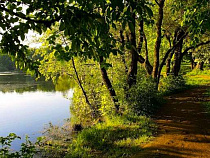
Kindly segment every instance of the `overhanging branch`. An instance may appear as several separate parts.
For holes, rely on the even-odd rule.
[[[1,6],[0,5],[0,10],[6,11],[6,12],[10,13],[10,14],[18,17],[24,20],[31,21],[29,22],[41,23],[47,25],[45,24],[50,25],[55,22],[60,20],[61,18],[61,16],[58,16],[57,18],[49,20],[39,20],[30,18],[25,15],[26,14],[21,13],[21,14],[8,9]]]
[[[189,50],[194,49],[203,45],[205,45],[210,44],[210,40],[209,40],[205,42],[202,42],[194,46],[189,47],[185,49],[185,50],[182,54],[181,53],[182,57],[186,54],[187,54]]]

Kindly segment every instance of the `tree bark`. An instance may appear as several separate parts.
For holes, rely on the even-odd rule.
[[[145,43],[145,53],[146,51],[145,56],[145,63],[144,64],[147,74],[150,75],[152,74],[152,70],[153,68],[150,63],[149,60],[149,55],[147,43],[147,39],[145,34],[144,33],[143,31],[143,36]]]
[[[159,64],[159,58],[160,48],[162,35],[161,33],[162,29],[160,28],[162,28],[163,16],[163,12],[164,4],[165,0],[159,0],[159,2],[156,1],[156,3],[157,3],[159,7],[158,20],[156,25],[157,27],[157,37],[155,46],[154,59],[153,73],[152,75],[155,80],[157,79]]]
[[[102,65],[104,61],[102,56],[101,58],[100,56],[100,63],[99,61],[100,65],[100,68],[103,80],[109,92],[110,96],[111,97],[115,107],[115,112],[118,113],[119,113],[119,105],[116,93],[109,78],[106,70],[103,66],[104,65]]]
[[[171,48],[166,52],[162,61],[159,67],[157,80],[156,84],[156,88],[158,89],[159,81],[160,81],[160,77],[162,69],[168,57],[171,52],[174,52],[174,49],[179,45],[180,41],[184,39],[187,35],[186,33],[184,36],[183,35],[179,41],[176,42],[178,43],[174,43],[172,48]],[[185,50],[188,51],[188,50],[189,49]],[[182,54],[184,54],[183,52]]]
[[[174,76],[178,76],[181,66],[182,57],[181,53],[182,53],[183,42],[183,38],[182,38],[185,34],[185,33],[182,28],[177,28],[176,33],[174,33],[178,36],[175,37],[175,42],[176,44],[178,40],[179,41],[178,45],[175,47],[174,54],[174,65],[172,71],[174,75]]]
[[[179,63],[179,67],[180,69],[181,62],[183,58],[183,56],[187,54],[189,50],[194,49],[201,46],[210,44],[210,40],[209,40],[205,42],[202,42],[194,46],[189,47],[185,49],[183,53],[180,54]],[[186,36],[186,35],[187,34],[183,35]],[[183,40],[183,39],[184,38],[180,39]],[[178,71],[178,73],[179,73],[179,72]]]
[[[191,66],[191,70],[193,70],[195,66],[194,58],[192,54],[192,52],[190,52],[190,56]]]
[[[174,52],[171,52],[169,55],[169,56],[166,62],[166,75],[169,76],[171,69],[171,60],[173,56]]]
[[[123,54],[121,55],[123,64],[124,64],[125,70],[126,75],[128,73],[128,69],[125,58],[125,48],[124,50],[125,46],[125,38],[123,34],[123,30],[120,30],[120,35],[122,47]]]
[[[131,62],[128,74],[127,84],[128,83],[130,89],[132,86],[132,85],[136,84],[137,68],[138,57],[138,53],[136,51],[136,41],[135,26],[136,22],[135,21],[135,13],[132,13],[132,24],[134,28],[132,30],[130,27],[130,36],[131,52],[130,50],[131,54]]]
[[[139,24],[139,29],[140,37],[138,46],[137,50],[140,55],[141,52],[144,39],[144,23],[142,19]]]
[[[203,69],[204,65],[204,62],[202,61],[200,62],[198,62],[196,66],[196,69],[198,69],[202,71],[205,69]]]

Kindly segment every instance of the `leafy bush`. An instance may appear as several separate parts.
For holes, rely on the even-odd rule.
[[[155,88],[155,84],[152,78],[141,78],[136,85],[131,88],[128,92],[127,99],[127,101],[129,112],[133,113],[137,115],[150,115],[155,112],[157,108],[161,105],[161,98],[158,92]]]
[[[186,82],[184,78],[182,77],[184,76],[178,76],[176,77],[172,75],[168,76],[162,79],[160,85],[160,91],[164,94],[168,94],[182,90],[186,87]]]
[[[2,147],[0,149],[0,157],[3,158],[33,158],[33,156],[34,156],[36,152],[35,145],[34,146],[30,140],[29,141],[27,135],[26,137],[26,143],[22,143],[21,146],[21,147],[20,151],[12,152],[10,148],[11,146],[11,142],[12,144],[13,140],[17,139],[21,139],[22,138],[13,133],[11,133],[6,137],[0,137],[0,144]]]

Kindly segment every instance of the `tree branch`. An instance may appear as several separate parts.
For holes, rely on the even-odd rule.
[[[156,0],[155,0],[156,4],[160,6],[160,3]]]
[[[157,79],[157,88],[160,80],[160,75],[163,67],[168,57],[168,56],[172,50],[174,50],[179,44],[187,35],[189,33],[185,33],[176,44],[174,44],[172,48],[171,48],[166,52],[164,57],[159,67]]]
[[[71,58],[74,71],[74,72],[76,76],[77,82],[79,85],[82,91],[85,98],[85,100],[89,107],[92,111],[92,113],[91,113],[93,118],[94,118],[96,114],[94,109],[89,100],[86,92],[79,77],[75,64],[73,56],[72,58]],[[64,36],[62,35],[63,40],[66,45],[68,45],[68,43],[66,41]]]
[[[203,42],[200,43],[194,46],[189,47],[185,49],[185,50],[182,54],[181,53],[182,57],[186,54],[187,54],[189,50],[194,49],[203,45],[205,45],[210,44],[210,39],[209,41]]]
[[[6,11],[7,12],[24,20],[27,20],[31,22],[40,23],[47,25],[47,26],[55,22],[60,20],[61,18],[61,16],[58,16],[57,18],[49,20],[40,20],[32,19],[26,16],[25,14],[21,13],[22,14],[18,13],[17,13],[8,9],[4,7],[0,6],[0,10]]]

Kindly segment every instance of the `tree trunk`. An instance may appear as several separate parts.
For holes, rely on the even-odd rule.
[[[104,62],[103,57],[100,57],[100,67],[103,80],[108,90],[113,102],[115,106],[115,109],[116,113],[119,113],[119,105],[116,93],[112,85],[110,80],[109,79],[106,69],[102,66],[103,62]]]
[[[195,66],[194,57],[192,56],[192,52],[190,52],[190,56],[191,66],[191,70],[193,70]]]
[[[198,61],[196,68],[201,70],[202,71],[203,71],[204,63],[203,61],[199,62]]]
[[[157,37],[155,47],[154,60],[153,73],[152,75],[155,80],[157,80],[158,71],[159,65],[159,58],[160,48],[162,35],[161,32],[162,28],[161,30],[163,18],[163,12],[164,4],[165,0],[159,0],[159,2],[157,2],[157,3],[159,7],[159,11],[157,25],[156,23],[157,29]]]
[[[143,31],[143,35],[145,43],[145,53],[146,51],[145,56],[145,63],[144,64],[147,74],[150,75],[152,74],[152,70],[153,68],[150,63],[149,60],[149,56],[147,43],[147,39],[145,34],[144,33]]]
[[[137,68],[138,57],[138,53],[136,51],[136,41],[135,26],[135,13],[133,13],[132,17],[133,21],[132,19],[132,24],[134,28],[132,30],[130,27],[130,36],[131,52],[131,62],[128,74],[128,77],[127,82],[129,86],[130,89],[132,85],[136,84]]]
[[[123,54],[121,55],[123,64],[124,64],[125,70],[126,75],[128,72],[128,68],[126,64],[125,55],[125,48],[124,50],[125,46],[125,38],[123,34],[123,30],[120,30],[120,35],[122,47]]]
[[[170,73],[171,69],[170,71],[171,65],[171,60],[173,56],[174,52],[174,51],[170,53],[168,58],[166,62],[166,75],[169,76],[170,74]]]
[[[142,19],[139,24],[139,31],[140,37],[138,46],[137,50],[140,55],[141,52],[144,38],[144,23]]]
[[[183,38],[182,38],[185,34],[185,33],[182,28],[177,28],[176,33],[174,33],[178,36],[176,36],[174,41],[177,43],[178,41],[178,44],[175,49],[174,52],[174,65],[172,71],[174,75],[174,76],[178,76],[181,66],[182,57],[183,57],[181,53],[182,53],[183,42]]]

